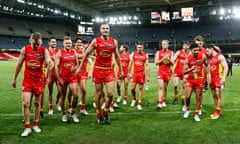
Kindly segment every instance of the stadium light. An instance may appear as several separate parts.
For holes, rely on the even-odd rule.
[[[221,15],[225,15],[225,10],[222,8],[220,8],[219,13]]]
[[[17,2],[25,4],[24,3],[26,2],[23,0],[17,0]]]

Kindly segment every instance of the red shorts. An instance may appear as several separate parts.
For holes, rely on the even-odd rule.
[[[22,92],[28,92],[38,95],[43,94],[44,92],[45,81],[44,78],[36,78],[32,79],[24,77],[23,81],[22,82]]]
[[[95,67],[93,71],[92,81],[96,83],[97,84],[108,82],[114,81],[115,80],[115,76],[114,71],[112,68],[108,69],[98,68]]]
[[[187,80],[187,87],[189,87],[193,89],[203,89],[204,87],[204,81],[205,83],[203,76],[202,78],[190,79]]]
[[[60,76],[62,79],[65,85],[66,84],[77,83],[78,82],[77,77],[78,76],[74,74],[70,74],[68,75],[60,75]]]
[[[79,83],[81,80],[88,80],[88,72],[82,72],[77,75],[77,77]]]
[[[211,89],[220,88],[221,88],[221,82],[220,84],[221,78],[211,78],[211,80],[210,84],[209,84]]]
[[[174,77],[179,77],[181,81],[182,79],[183,81],[184,75],[182,72],[176,72],[178,71],[174,72]]]
[[[136,83],[141,84],[145,83],[145,74],[143,73],[134,73],[132,76],[132,82]]]
[[[169,71],[160,71],[162,72],[158,72],[158,74],[157,79],[161,79],[165,81],[169,81],[171,78],[171,72]]]
[[[51,81],[53,82],[57,82],[57,78],[55,72],[51,72]],[[48,74],[46,76],[48,79]]]

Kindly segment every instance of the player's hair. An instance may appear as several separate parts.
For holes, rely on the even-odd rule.
[[[33,39],[35,40],[42,39],[42,35],[38,32],[35,32],[31,34],[30,39],[30,40]]]
[[[74,41],[75,44],[78,40],[84,41],[82,39],[78,37],[79,38],[75,38]]]
[[[199,46],[195,43],[192,43],[190,46],[191,51],[194,47],[195,48]]]
[[[71,37],[69,36],[64,36],[63,40],[65,41],[66,40],[71,40]]]
[[[199,35],[195,37],[194,40],[194,41],[198,40],[196,41],[204,41],[204,38],[200,35]]]
[[[169,40],[165,39],[164,39],[160,42],[164,42],[164,41],[168,43],[169,43]]]
[[[137,46],[138,45],[142,45],[143,47],[144,43],[142,41],[138,41],[134,44]]]
[[[190,46],[190,45],[189,41],[183,41],[182,45],[183,44],[184,45],[185,44],[189,46]]]
[[[48,38],[48,42],[49,42],[53,39],[57,40],[56,39],[56,38],[52,36],[53,37]]]
[[[127,52],[128,50],[128,46],[129,45],[125,44],[120,45],[124,47]]]
[[[108,25],[110,27],[109,23],[102,23],[101,25],[100,23],[100,28],[104,25]]]
[[[219,48],[214,44],[210,44],[206,46],[207,48],[212,49],[217,52],[220,52],[220,48]]]

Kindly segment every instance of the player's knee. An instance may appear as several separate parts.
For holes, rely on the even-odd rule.
[[[41,106],[40,105],[40,103],[38,102],[34,102],[34,106],[37,107]]]
[[[107,94],[108,98],[111,97],[113,97],[114,93],[115,92],[108,92]]]
[[[28,102],[23,102],[22,104],[24,108],[29,108],[30,107],[30,103]]]

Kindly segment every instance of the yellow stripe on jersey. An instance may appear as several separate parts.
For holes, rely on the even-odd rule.
[[[219,67],[219,78],[222,78],[223,76],[223,67],[221,63],[220,63],[218,67]]]

